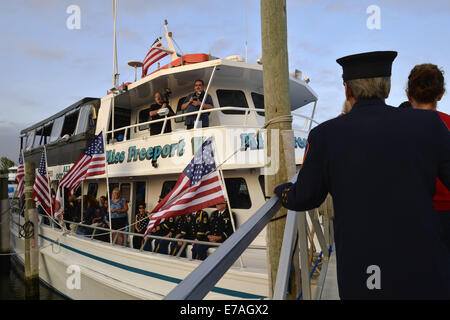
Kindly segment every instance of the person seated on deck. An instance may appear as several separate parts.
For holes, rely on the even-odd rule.
[[[184,102],[181,106],[181,111],[182,109],[186,113],[194,112],[199,110],[205,94],[204,88],[204,84],[203,80],[195,80],[194,85],[194,93],[187,96]],[[209,112],[205,112],[200,114],[199,121],[199,127],[206,128],[204,127],[209,127]],[[193,128],[197,118],[197,114],[186,116],[185,121],[185,125],[188,130]],[[204,105],[203,104],[203,109],[210,109],[214,108],[213,103],[211,96],[207,94]]]
[[[149,113],[149,120],[155,120],[162,119],[166,117],[174,116],[175,114],[172,109],[168,102],[163,100],[163,96],[160,92],[156,92],[154,96],[155,103],[150,106]],[[154,123],[150,124],[150,135],[157,135],[162,133],[162,129],[163,127],[164,121]],[[163,133],[169,133],[172,131],[171,126],[171,121],[167,119],[165,128]],[[167,109],[168,114],[164,115],[160,114],[166,109]]]
[[[194,231],[195,239],[201,241],[208,241],[206,234],[209,230],[210,226],[209,221],[209,217],[207,211],[200,210],[195,213],[194,218]],[[192,258],[202,260],[206,259],[206,254],[208,246],[201,244],[194,243],[191,250],[192,254]]]
[[[181,239],[194,240],[196,236],[195,218],[193,213],[189,213],[189,214],[178,217],[176,221],[176,234],[175,239]],[[174,256],[178,255],[179,252],[183,246],[184,242],[180,241],[172,243],[171,250],[170,254]],[[186,247],[188,243],[186,243],[179,257],[186,257]]]
[[[163,237],[172,238],[175,234],[175,217],[169,217],[169,218],[160,223],[157,227],[161,227],[160,228],[158,232],[157,235]],[[170,242],[170,240],[162,239],[156,239],[154,245],[154,252],[156,253],[165,254],[169,254],[169,249],[168,249]]]
[[[80,222],[81,212],[76,198],[73,194],[69,197],[69,201],[64,211],[64,214],[63,219],[67,221],[66,224],[67,229],[73,230],[74,232],[77,227],[77,225],[72,224],[69,222],[74,222],[78,223]]]

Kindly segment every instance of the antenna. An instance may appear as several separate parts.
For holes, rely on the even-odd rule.
[[[143,65],[143,63],[139,61],[137,61],[131,60],[133,61],[129,61],[128,64],[129,66],[134,67],[135,71],[135,80],[134,80],[136,83],[137,79],[137,69],[138,67],[142,67]]]
[[[114,88],[118,88],[119,80],[118,68],[117,57],[117,44],[116,29],[117,9],[117,0],[113,0],[113,5],[114,25],[114,30],[113,59],[113,86]]]
[[[169,32],[167,27],[168,23],[166,19],[164,22],[165,34],[166,40],[168,44],[169,50],[171,54],[172,61],[178,59],[178,56],[174,47],[172,40],[172,32]]]

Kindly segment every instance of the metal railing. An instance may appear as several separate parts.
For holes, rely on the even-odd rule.
[[[265,227],[280,208],[281,204],[277,196],[273,196],[213,253],[164,298],[168,300],[196,300],[203,299],[234,263],[239,256],[245,251],[260,232]],[[306,300],[311,299],[311,274],[308,250],[308,232],[311,242],[314,238],[314,232],[309,230],[305,212],[296,212],[288,210],[283,242],[273,299],[285,299],[289,278],[292,253],[295,248],[294,243],[298,236],[298,247],[300,255],[300,265],[302,288],[302,298]],[[322,291],[328,264],[329,250],[333,243],[332,222],[328,214],[324,220],[324,227],[320,226],[317,213],[321,210],[308,212],[314,229],[324,256],[317,291],[315,298],[319,299]],[[329,198],[321,208],[325,207],[325,211],[329,212]],[[296,182],[294,177],[290,182]],[[310,248],[315,244],[311,243]]]
[[[202,110],[186,113],[178,114],[173,116],[167,117],[167,116],[161,119],[152,120],[123,127],[118,128],[114,128],[113,130],[106,131],[106,134],[114,134],[115,132],[124,131],[124,140],[125,142],[128,135],[128,131],[134,128],[153,124],[163,122],[163,125],[160,134],[163,134],[168,120],[182,118],[188,116],[198,116],[203,113],[215,112],[222,111],[237,111],[244,112],[245,119],[244,117],[243,127],[247,127],[248,122],[248,118],[251,112],[260,112],[265,113],[264,109],[253,108],[239,107],[220,107],[217,108]],[[305,121],[302,131],[309,132],[313,124],[319,124],[317,121],[310,117],[302,115],[296,114],[291,115],[295,118],[299,118]],[[306,129],[308,126],[309,123],[309,129]]]

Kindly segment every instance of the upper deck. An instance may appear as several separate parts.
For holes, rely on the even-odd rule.
[[[61,151],[65,148],[69,148],[71,157],[63,156],[64,152],[60,152],[55,158],[48,155],[49,173],[51,179],[59,179],[76,160],[84,149],[73,144],[82,133],[87,143],[94,135],[104,131],[109,174],[112,177],[178,173],[182,171],[204,139],[210,136],[215,136],[217,160],[219,164],[223,163],[222,169],[251,168],[262,168],[270,162],[265,153],[265,131],[257,138],[253,138],[260,128],[264,127],[264,98],[262,65],[215,58],[201,62],[170,67],[170,64],[135,82],[125,85],[100,99],[87,98],[80,101],[56,115],[22,131],[22,143],[26,158],[46,145],[51,152],[53,144]],[[214,109],[192,113],[198,118],[198,113],[209,112],[210,128],[195,128],[187,131],[183,120],[188,113],[181,110],[181,106],[187,96],[192,93],[195,79],[202,79],[205,84],[205,89],[213,101]],[[317,95],[306,82],[290,75],[290,95],[292,111],[317,101]],[[313,124],[312,116],[294,120],[293,125],[295,140],[296,162],[301,163],[307,135]],[[166,98],[176,115],[159,120],[149,120],[149,107],[154,101],[154,95],[157,91],[162,93],[171,92]],[[169,121],[173,132],[150,135],[150,127],[157,122],[163,122],[164,129]],[[183,57],[188,61],[190,55]],[[38,158],[32,160],[38,162]]]

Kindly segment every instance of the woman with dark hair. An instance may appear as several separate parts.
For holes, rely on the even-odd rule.
[[[150,214],[146,211],[146,207],[145,203],[142,203],[138,205],[138,210],[140,211],[136,214],[135,221],[135,226],[136,232],[140,234],[144,234],[146,230],[149,220],[149,216]],[[142,242],[143,237],[139,236],[134,236],[133,239],[133,247],[136,249],[140,249]],[[149,243],[152,239],[148,239]]]
[[[445,92],[445,85],[443,71],[433,64],[422,64],[416,66],[412,69],[408,78],[408,87],[406,92],[409,100],[415,109],[431,110],[437,112],[443,122],[450,128],[450,116],[444,112],[437,111],[437,104],[441,99]],[[436,192],[432,202],[435,209],[439,214],[441,223],[442,238],[450,251],[450,192],[442,183],[439,179],[437,179]]]

